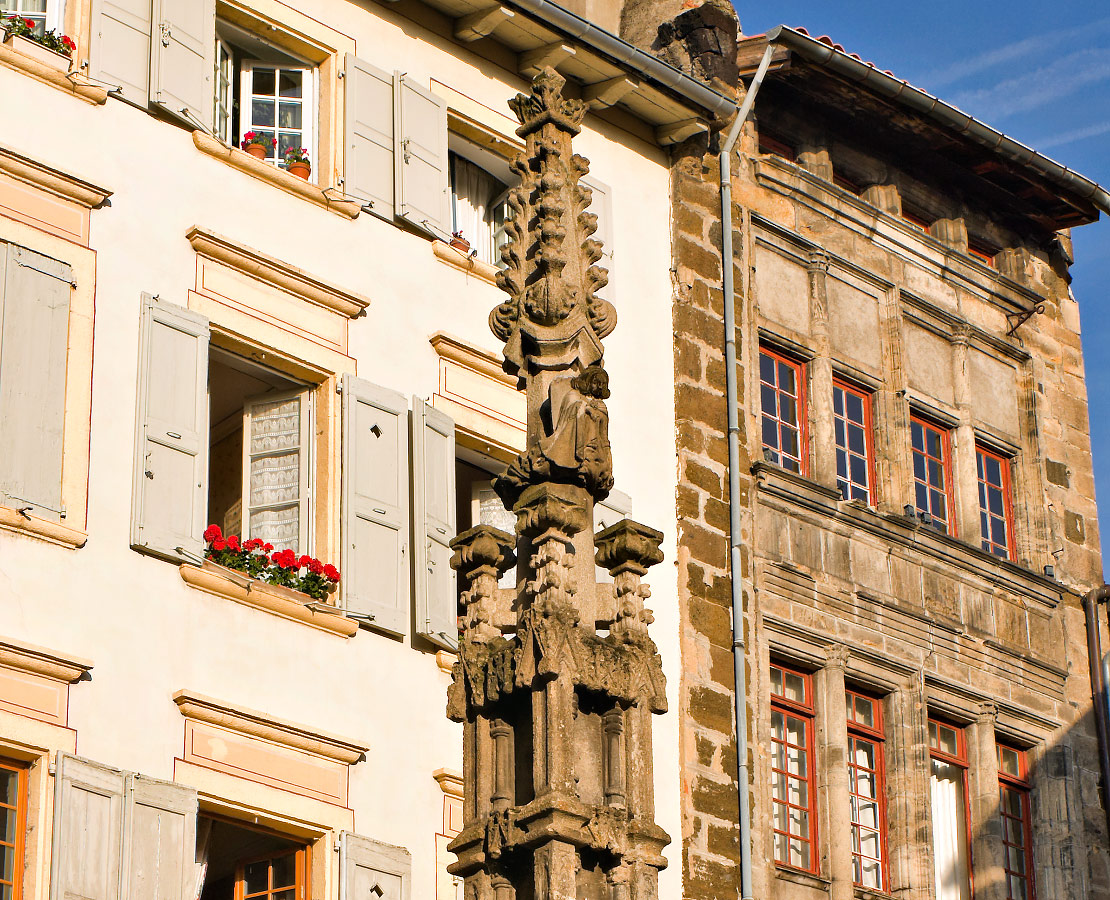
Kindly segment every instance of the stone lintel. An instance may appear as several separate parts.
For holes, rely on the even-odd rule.
[[[647,569],[663,560],[663,554],[660,548],[663,538],[662,532],[625,518],[595,535],[595,558],[598,565],[604,568],[614,576],[622,572],[630,571],[643,576]]]

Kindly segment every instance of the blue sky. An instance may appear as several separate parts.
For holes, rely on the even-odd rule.
[[[826,0],[781,0],[772,4],[734,0],[745,34],[758,34],[778,24],[806,27],[813,36],[826,35],[856,53],[1110,189],[1110,4],[1091,2],[1034,3],[1029,0],[936,1],[923,5],[857,0],[843,4]],[[1097,491],[1100,502],[1100,531],[1104,553],[1110,550],[1110,297],[1110,217],[1073,231],[1076,258],[1072,288],[1081,310]]]

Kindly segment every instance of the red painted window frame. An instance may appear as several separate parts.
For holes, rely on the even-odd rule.
[[[965,727],[938,716],[928,715],[928,723],[957,732],[957,755],[953,756],[933,746],[931,734],[929,738],[929,757],[954,764],[963,771],[963,788],[965,831],[967,843],[968,875],[969,893],[973,899],[975,895],[973,851],[973,839],[971,823],[970,802],[969,766]]]
[[[912,226],[928,234],[930,233],[931,222],[924,217],[924,215],[908,209],[903,205],[901,216],[904,220]]]
[[[796,158],[796,152],[794,148],[784,141],[760,129],[758,135],[758,150],[760,154],[771,154],[779,156],[789,161],[794,161]]]
[[[997,267],[995,259],[999,251],[996,249],[984,243],[969,238],[968,247],[968,255],[989,267],[993,268]]]
[[[15,814],[16,822],[16,838],[14,844],[4,846],[12,846],[14,850],[12,892],[13,900],[20,900],[23,896],[23,874],[25,866],[25,842],[27,822],[28,788],[28,766],[18,761],[0,757],[0,768],[17,773]],[[13,807],[6,804],[0,804],[0,809],[12,809]]]
[[[759,356],[766,355],[779,363],[786,365],[794,370],[798,394],[794,397],[798,421],[793,425],[798,430],[799,474],[804,476],[808,475],[808,436],[807,423],[808,415],[807,402],[806,367],[805,363],[784,354],[762,343],[759,346]],[[760,427],[761,449],[769,449],[783,457],[782,449],[768,448],[762,441],[762,419],[767,415],[763,410],[761,396],[760,415]],[[763,381],[760,372],[759,377],[760,389],[764,385],[771,387],[778,393],[790,395],[780,389],[777,384],[773,385]],[[781,424],[790,424],[778,418],[777,414],[772,419]]]
[[[1031,796],[1032,786],[1028,779],[1028,764],[1026,751],[1004,741],[999,741],[996,745],[999,765],[1000,817],[1003,821],[1002,836],[1003,845],[1007,850],[1007,860],[1004,869],[1009,876],[1008,859],[1008,848],[1013,845],[1006,840],[1005,818],[1013,818],[1002,811],[1001,796],[1003,791],[1009,789],[1020,796],[1022,809],[1021,822],[1026,842],[1022,849],[1025,860],[1025,873],[1023,877],[1026,883],[1028,900],[1035,900],[1036,896],[1035,871],[1033,867],[1032,843]],[[1019,761],[1019,776],[1012,776],[1003,772],[1001,766],[1001,756],[1004,749],[1016,753]],[[1008,900],[1015,900],[1009,889],[1009,877],[1006,880]]]
[[[953,489],[953,481],[951,439],[951,429],[936,423],[920,415],[910,414],[911,430],[911,459],[916,452],[912,446],[912,428],[915,423],[926,429],[936,432],[941,436],[943,453],[942,468],[945,478],[946,513],[947,517],[945,533],[952,537],[958,536]],[[931,490],[936,490],[927,482],[919,482],[911,467],[911,476],[915,485],[914,500],[914,508],[921,512],[916,503],[916,483],[924,483]],[[928,456],[926,440],[926,459],[933,458]],[[933,511],[928,510],[931,516]]]
[[[983,541],[992,546],[999,546],[981,534],[981,549],[995,556],[1010,560],[1014,560],[1014,513],[1013,509],[1011,471],[1012,460],[977,443],[976,447],[977,479],[977,496],[979,486],[984,484],[991,488],[1000,487],[1003,497],[1003,511],[1005,539],[1005,556],[1000,556],[988,547],[982,547]],[[979,477],[978,468],[980,455],[992,458],[1000,464],[1002,486],[996,486]],[[991,516],[989,507],[985,510],[980,500],[979,505],[980,515],[985,511]]]
[[[877,506],[877,482],[875,468],[874,434],[872,404],[873,398],[872,392],[862,389],[839,377],[834,377],[833,386],[835,391],[839,388],[847,393],[851,393],[863,400],[866,466],[868,482],[867,487],[867,504],[873,507]],[[834,429],[834,445],[835,443],[835,422],[837,418],[842,418],[848,423],[847,415],[838,417],[835,411],[835,396],[833,407]],[[847,424],[845,424],[845,435],[847,435]],[[851,453],[845,448],[845,453]],[[837,445],[836,450],[842,449]]]
[[[782,670],[784,677],[788,673],[803,678],[805,702],[799,703],[771,692],[771,709],[804,721],[806,738],[807,766],[806,782],[809,805],[807,810],[809,819],[810,868],[805,868],[774,858],[775,866],[816,874],[819,870],[818,829],[816,791],[815,724],[812,678],[810,674],[772,660],[769,668]],[[772,855],[774,855],[774,834],[786,834],[787,838],[800,836],[782,832],[774,827],[774,804],[785,802],[774,799],[772,785]],[[772,776],[776,773],[772,762]],[[772,736],[772,745],[776,742]]]
[[[848,765],[850,781],[849,786],[850,796],[859,796],[855,790],[855,783],[851,776],[857,767],[854,762],[851,743],[853,738],[866,741],[875,747],[876,774],[876,789],[879,812],[878,830],[880,835],[880,849],[881,881],[879,891],[888,892],[890,883],[886,789],[885,744],[881,699],[869,693],[846,686],[847,716],[847,731],[849,739],[849,754]],[[855,719],[855,697],[861,698],[871,703],[874,711],[874,726],[868,726]],[[857,827],[857,823],[853,820],[850,825],[854,831]],[[858,886],[863,887],[862,882],[853,882]],[[853,857],[860,855],[853,850]]]

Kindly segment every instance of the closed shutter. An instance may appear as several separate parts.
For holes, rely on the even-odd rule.
[[[178,548],[200,557],[207,504],[207,461],[208,453],[207,390],[209,330],[207,318],[144,294],[139,380],[137,448],[133,493],[132,546],[179,562],[183,558]]]
[[[146,107],[149,101],[152,15],[152,0],[93,0],[92,34],[89,75],[94,79],[121,88],[120,96],[127,101]]]
[[[609,186],[595,179],[591,175],[581,179],[582,184],[589,187],[593,193],[592,201],[586,212],[594,214],[598,217],[597,230],[592,237],[603,244],[603,255],[596,265],[606,268],[609,273],[609,284],[597,292],[598,296],[615,303],[616,291],[614,261],[615,257],[614,232],[612,217],[612,191]]]
[[[34,515],[57,522],[64,517],[61,492],[68,329],[72,273],[70,266],[13,244],[0,244],[5,263],[0,268],[0,471],[0,504],[16,508],[30,508]]]
[[[194,900],[197,876],[195,863],[196,849],[197,793],[193,788],[136,775],[128,777],[128,806],[125,874],[121,900]]]
[[[397,75],[395,110],[395,162],[398,191],[398,213],[412,223],[434,234],[447,235],[450,230],[448,179],[447,120],[445,101],[421,87],[405,75]]]
[[[59,752],[56,773],[50,898],[54,900],[119,900],[124,824],[125,773]]]
[[[348,614],[371,617],[371,626],[399,635],[405,634],[409,608],[408,541],[409,524],[407,400],[400,394],[348,375],[343,381],[343,481],[342,580],[344,604]]]
[[[215,95],[213,81],[215,50],[215,0],[155,0],[154,28],[151,44],[151,102],[159,104],[167,112],[193,126],[199,124],[210,131],[213,126]]]
[[[310,493],[310,466],[312,423],[310,394],[304,391],[270,394],[248,400],[244,408],[243,453],[244,514],[241,525],[243,537],[261,539],[279,549],[291,548],[299,554],[309,551]]]
[[[458,600],[455,571],[449,566],[452,553],[449,544],[456,531],[455,458],[454,421],[419,398],[413,397],[412,433],[413,449],[412,460],[414,495],[414,569],[416,632],[432,642],[449,649],[457,649],[457,626]]]
[[[394,95],[393,76],[348,53],[345,65],[345,124],[344,193],[361,200],[368,200],[372,203],[371,212],[389,220],[394,216],[395,173],[394,168]]]
[[[347,900],[409,900],[411,888],[411,855],[406,849],[382,843],[348,832],[340,832],[340,865],[341,895]]]

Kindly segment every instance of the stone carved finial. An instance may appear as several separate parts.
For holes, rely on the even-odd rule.
[[[459,534],[450,544],[453,554],[450,565],[461,575],[465,586],[460,596],[465,609],[461,632],[464,641],[484,642],[501,634],[494,622],[494,603],[498,580],[516,561],[513,536],[490,526],[480,525]]]
[[[660,548],[663,537],[661,532],[625,518],[595,535],[595,557],[597,564],[608,570],[613,577],[616,607],[611,633],[624,636],[647,635],[648,627],[654,620],[650,610],[645,608],[644,601],[650,597],[650,588],[640,582],[649,567],[662,561],[663,554]]]

